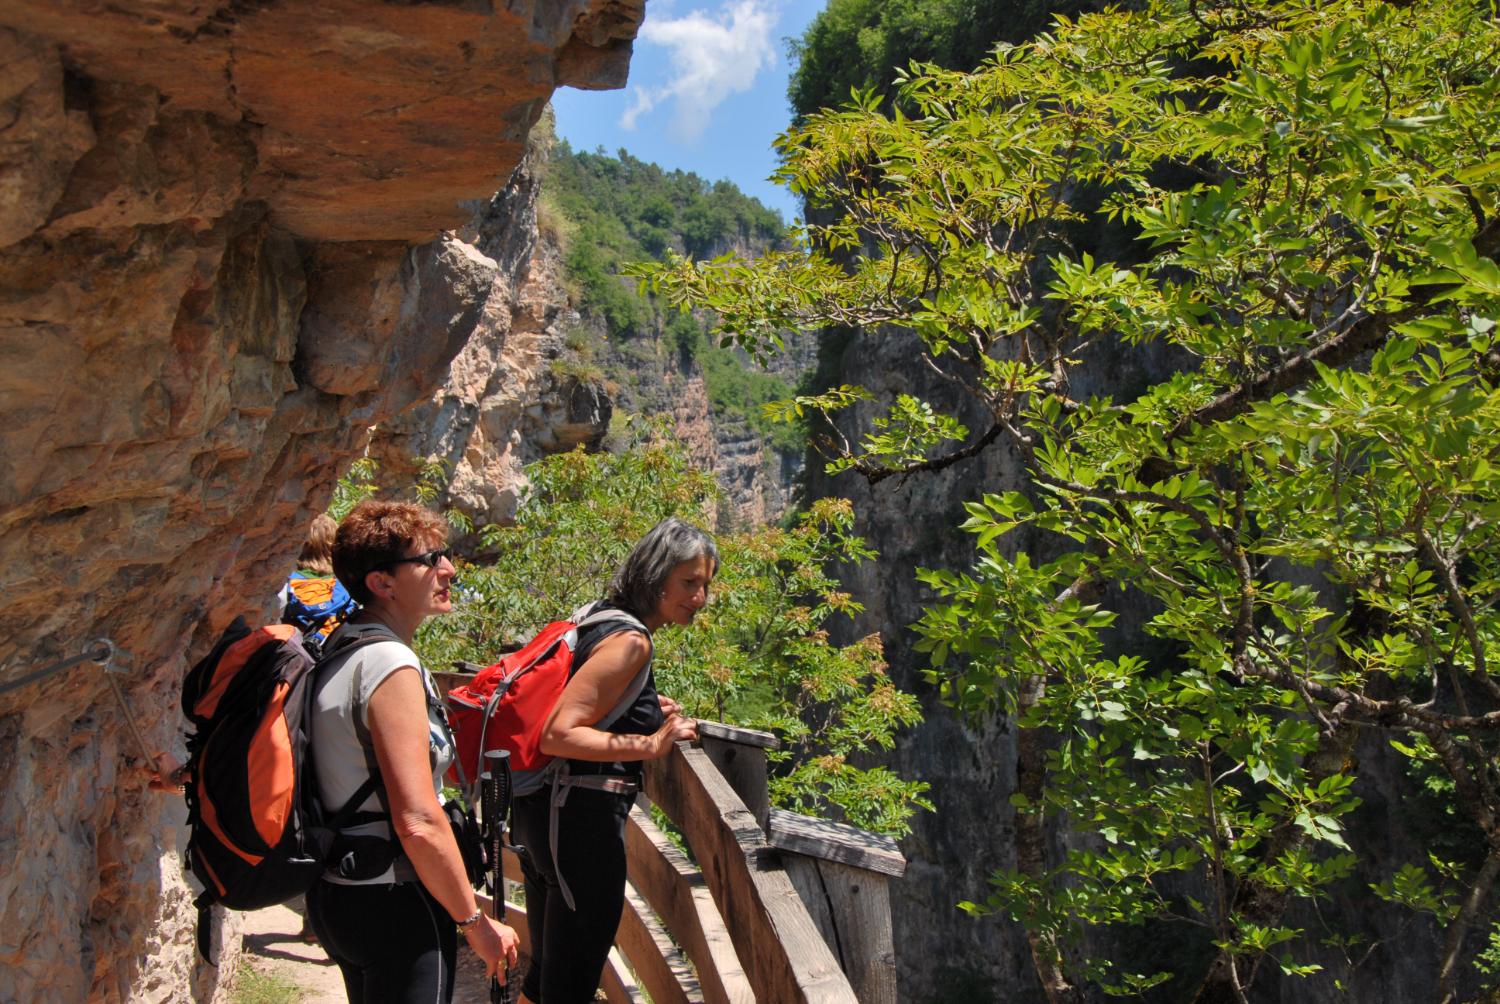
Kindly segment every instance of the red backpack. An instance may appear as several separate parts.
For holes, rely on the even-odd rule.
[[[481,775],[481,753],[501,749],[509,750],[514,795],[526,795],[542,789],[553,758],[540,750],[541,732],[570,677],[580,629],[612,621],[623,621],[650,635],[645,626],[633,616],[615,608],[596,610],[599,604],[588,604],[576,611],[570,619],[550,623],[526,645],[476,674],[472,682],[452,688],[446,697],[462,777],[477,778]],[[604,729],[620,717],[639,697],[650,671],[649,658],[620,701],[595,727]]]

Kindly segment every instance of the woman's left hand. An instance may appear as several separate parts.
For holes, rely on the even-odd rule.
[[[682,707],[679,702],[665,695],[658,694],[659,703],[664,716],[669,716],[682,713]]]
[[[506,982],[506,970],[516,965],[519,948],[519,937],[513,928],[485,914],[464,933],[471,948],[486,964],[486,978],[498,978],[502,984]]]
[[[177,793],[181,791],[187,780],[184,765],[169,753],[163,752],[157,754],[155,769],[149,772],[148,787],[152,790]]]

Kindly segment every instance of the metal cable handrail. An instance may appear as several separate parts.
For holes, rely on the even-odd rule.
[[[106,667],[113,659],[116,648],[110,639],[102,638],[89,642],[81,654],[49,664],[18,679],[0,684],[0,696],[85,662],[93,662]]]
[[[0,696],[84,663],[93,662],[99,666],[110,689],[121,710],[125,722],[146,763],[154,763],[155,756],[140,731],[117,679],[117,657],[122,655],[110,638],[100,638],[89,642],[79,655],[53,662],[16,679],[0,684]],[[120,658],[118,663],[128,662],[128,658]]]

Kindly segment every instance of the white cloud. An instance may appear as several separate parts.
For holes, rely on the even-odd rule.
[[[768,0],[731,0],[714,16],[694,11],[680,18],[648,19],[641,27],[637,40],[670,49],[671,78],[662,85],[631,88],[629,104],[619,123],[625,130],[635,130],[638,120],[666,101],[672,102],[672,117],[668,130],[681,142],[694,142],[704,132],[715,109],[730,95],[749,90],[760,70],[774,63],[776,56],[771,34],[778,17]]]

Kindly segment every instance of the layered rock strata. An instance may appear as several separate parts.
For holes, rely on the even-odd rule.
[[[313,514],[323,508],[341,465],[364,448],[370,427],[427,398],[483,318],[508,317],[532,238],[526,227],[504,228],[484,247],[453,233],[513,173],[532,125],[556,86],[619,87],[645,0],[578,0],[401,4],[356,0],[208,5],[181,0],[10,0],[0,5],[0,504],[0,689],[104,636],[131,658],[124,691],[147,744],[170,748],[180,727],[174,694],[187,664],[236,613],[264,616]],[[145,791],[123,716],[92,666],[0,693],[0,1000],[180,1001],[214,996],[212,972],[193,977],[189,891],[182,880],[171,802]]]
[[[378,427],[369,449],[381,484],[400,489],[417,481],[422,462],[441,461],[447,483],[441,504],[463,513],[475,527],[512,521],[525,484],[524,466],[544,456],[577,448],[597,449],[607,433],[614,405],[609,386],[585,373],[566,344],[565,331],[579,323],[578,315],[568,307],[560,253],[555,243],[542,236],[527,259],[507,311],[487,314],[463,350],[453,360],[443,383],[426,401]],[[516,229],[535,235],[536,176],[528,159],[511,183],[475,220],[467,233],[481,249],[498,249]]]
[[[571,304],[563,251],[555,231],[536,225],[537,197],[545,183],[544,148],[532,152],[511,182],[461,234],[487,253],[516,226],[536,230],[536,240],[508,313],[488,312],[450,366],[446,380],[427,400],[376,428],[369,449],[380,488],[400,494],[422,478],[424,465],[439,460],[446,483],[437,504],[463,514],[474,527],[511,523],[526,487],[525,466],[544,457],[582,447],[588,450],[623,446],[625,436],[605,442],[615,416],[665,420],[696,466],[715,475],[725,493],[719,528],[754,526],[777,520],[788,508],[802,456],[778,453],[744,421],[714,410],[699,365],[679,359],[656,330],[611,339],[604,318]],[[813,340],[794,337],[791,350],[771,360],[772,371],[793,382],[812,365]],[[480,550],[476,536],[458,537],[461,548]],[[746,255],[762,249],[734,248]]]

